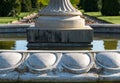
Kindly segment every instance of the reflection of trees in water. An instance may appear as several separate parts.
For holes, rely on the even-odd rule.
[[[13,46],[14,48],[15,42],[15,41],[0,41],[0,49],[12,49]]]
[[[113,49],[117,49],[117,45],[118,41],[116,40],[110,40],[112,41],[108,40],[104,40],[104,48],[108,50]]]

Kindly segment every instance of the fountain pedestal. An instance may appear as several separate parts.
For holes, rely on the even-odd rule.
[[[72,47],[89,46],[93,39],[93,29],[88,26],[85,26],[85,21],[82,17],[82,13],[78,10],[74,8],[71,4],[69,0],[50,0],[49,4],[46,8],[42,9],[39,13],[40,16],[39,17],[36,21],[35,23],[35,27],[31,28],[28,29],[27,32],[28,48],[31,49],[38,49],[42,47]]]

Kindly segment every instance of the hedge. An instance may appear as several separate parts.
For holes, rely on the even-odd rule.
[[[31,0],[21,0],[21,11],[23,12],[27,12],[31,11],[32,7],[31,2]]]
[[[81,4],[83,5],[83,8],[85,12],[94,12],[99,11],[98,2],[98,0],[83,0]]]
[[[16,16],[20,14],[21,8],[20,0],[1,0],[0,3],[0,16],[4,17],[5,16]]]
[[[38,8],[38,0],[31,0],[32,9],[33,8]]]
[[[120,9],[120,0],[102,0],[102,7],[101,11],[102,15],[107,16],[115,16],[119,15]]]

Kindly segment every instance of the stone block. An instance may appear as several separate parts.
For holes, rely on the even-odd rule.
[[[82,46],[86,45],[84,46],[91,44],[91,43],[93,40],[93,29],[88,26],[87,26],[83,28],[49,28],[51,29],[47,28],[39,28],[31,27],[33,28],[28,28],[27,33],[28,47],[35,46]]]

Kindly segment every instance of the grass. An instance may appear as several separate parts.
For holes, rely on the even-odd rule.
[[[13,17],[0,17],[0,24],[6,24],[13,21],[17,20],[19,18]]]
[[[20,13],[20,15],[16,17],[0,17],[0,24],[4,24],[11,23],[13,21],[18,20],[32,13],[33,12],[24,12]]]
[[[21,18],[26,16],[30,14],[30,12],[24,12],[20,13],[21,14],[17,17]]]
[[[88,15],[91,16],[97,17],[97,18],[111,23],[116,24],[120,24],[120,16],[102,16],[100,12],[83,12],[83,13]]]

